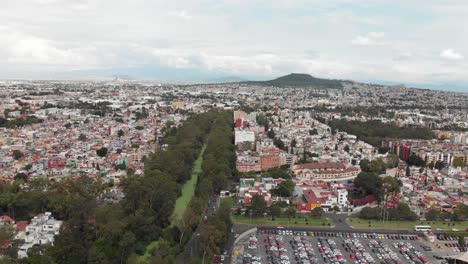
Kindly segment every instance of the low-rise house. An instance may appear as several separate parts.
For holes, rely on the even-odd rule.
[[[54,241],[54,237],[59,234],[60,227],[62,226],[63,222],[53,218],[50,212],[46,212],[46,213],[38,215],[31,219],[31,223],[26,227],[26,235],[24,239],[24,243],[19,247],[18,254],[18,258],[23,258],[27,257],[27,251],[35,245],[53,245]]]

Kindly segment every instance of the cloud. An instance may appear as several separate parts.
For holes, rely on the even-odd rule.
[[[169,15],[185,20],[191,20],[192,18],[192,16],[188,14],[189,13],[185,10],[181,10],[179,11],[175,11],[169,12]]]
[[[2,54],[8,63],[21,64],[55,65],[92,65],[90,57],[85,56],[85,49],[79,49],[61,48],[59,43],[46,39],[16,31],[6,27],[0,28],[0,33],[3,37],[2,43],[0,44],[0,48],[3,49],[6,54]]]
[[[446,49],[442,51],[441,50],[440,56],[441,58],[449,60],[460,60],[464,59],[464,56],[461,54],[452,49]]]
[[[384,32],[370,32],[369,34],[356,36],[351,42],[354,45],[367,46],[378,45],[383,45],[382,38],[384,38],[385,34]]]
[[[468,62],[462,58],[468,54],[468,34],[455,34],[464,30],[464,25],[468,24],[467,1],[451,0],[427,0],[422,7],[415,1],[393,0],[390,5],[387,1],[363,0],[280,0],[276,1],[258,0],[131,0],[16,0],[3,2],[0,12],[0,78],[32,78],[49,73],[48,78],[61,78],[58,74],[62,71],[138,68],[155,65],[175,70],[201,72],[225,73],[229,75],[273,77],[291,72],[305,72],[321,77],[362,80],[427,81],[468,81]],[[361,47],[380,47],[357,49]]]

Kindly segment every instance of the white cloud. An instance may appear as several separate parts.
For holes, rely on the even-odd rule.
[[[189,13],[185,10],[181,10],[179,11],[175,11],[169,12],[169,15],[177,17],[181,19],[187,20],[191,20],[192,18],[192,16],[188,14]]]
[[[460,60],[464,59],[464,56],[461,54],[452,49],[446,49],[442,51],[441,51],[440,55],[443,59],[452,60]]]
[[[462,58],[468,54],[468,34],[458,34],[468,22],[466,1],[452,0],[427,0],[422,7],[415,1],[393,0],[391,4],[373,0],[280,0],[276,1],[258,0],[131,0],[16,0],[3,2],[0,11],[0,78],[10,78],[40,76],[46,70],[51,72],[121,68],[156,64],[174,68],[193,69],[226,73],[230,75],[273,77],[291,72],[306,72],[316,76],[333,78],[414,81],[468,80],[468,63]],[[350,44],[376,48],[357,49]],[[404,12],[418,9],[409,16]],[[38,74],[28,75],[31,71]],[[387,12],[380,12],[384,7]],[[441,63],[442,57],[447,62]]]
[[[385,34],[384,32],[370,32],[369,34],[356,36],[351,42],[354,45],[368,46],[375,45],[383,45],[382,38],[384,38]]]

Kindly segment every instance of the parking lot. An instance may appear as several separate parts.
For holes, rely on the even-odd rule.
[[[243,247],[241,254],[237,259],[237,264],[249,264],[272,263],[286,264],[341,263],[368,263],[409,264],[442,263],[442,260],[436,259],[432,251],[425,251],[420,236],[409,234],[402,235],[394,234],[387,234],[340,232],[322,232],[296,231],[284,229],[259,229],[256,234],[251,235],[242,241]]]

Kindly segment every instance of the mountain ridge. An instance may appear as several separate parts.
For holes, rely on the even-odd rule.
[[[239,82],[245,84],[252,84],[264,86],[287,87],[311,87],[327,89],[341,89],[343,88],[341,80],[332,79],[316,78],[309,74],[301,73],[290,73],[292,74],[285,75],[272,80],[262,81],[253,81]]]

